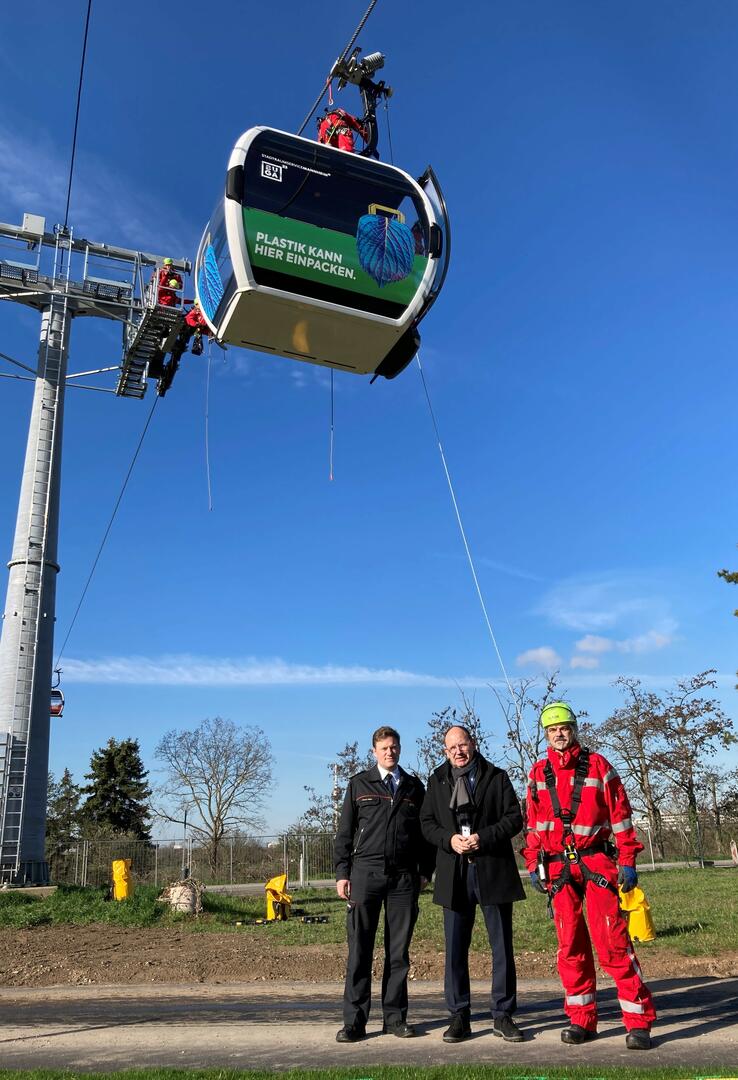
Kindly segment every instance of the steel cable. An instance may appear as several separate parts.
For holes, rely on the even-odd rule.
[[[86,55],[92,0],[88,0],[79,77],[71,154],[64,221],[64,228],[67,229],[73,178],[73,173],[75,160],[78,128]]]
[[[339,60],[345,60],[349,54],[354,44],[369,18],[378,0],[372,0],[365,12],[348,44],[340,56]],[[327,79],[310,110],[296,134],[301,135],[317,109],[324,95],[329,79]]]

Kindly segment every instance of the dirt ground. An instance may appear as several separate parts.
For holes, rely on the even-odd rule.
[[[0,987],[38,987],[68,984],[202,983],[213,984],[283,980],[291,982],[340,982],[345,975],[346,946],[330,945],[280,947],[268,939],[269,928],[264,928],[264,937],[211,932],[199,934],[169,929],[116,929],[109,926],[53,927],[0,931]],[[738,976],[738,952],[726,953],[716,958],[684,957],[655,945],[641,948],[640,957],[646,979]],[[519,952],[516,956],[519,979],[544,979],[556,976],[553,956]],[[413,950],[411,979],[434,980],[443,979],[443,953]],[[470,959],[470,975],[477,979],[488,978],[490,967],[489,957],[473,953]],[[381,954],[375,955],[375,974],[381,969]]]

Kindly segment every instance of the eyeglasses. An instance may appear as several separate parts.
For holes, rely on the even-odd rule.
[[[457,744],[453,746],[449,746],[445,748],[448,753],[455,754],[464,750],[471,749],[472,743],[467,741]]]

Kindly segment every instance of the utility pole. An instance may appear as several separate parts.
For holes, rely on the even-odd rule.
[[[21,226],[0,224],[0,239],[14,258],[0,258],[0,301],[23,303],[41,312],[41,330],[36,371],[19,361],[10,361],[31,375],[10,375],[35,384],[0,641],[0,882],[10,884],[47,884],[48,868],[45,857],[45,832],[55,611],[64,400],[67,383],[79,375],[67,373],[71,323],[77,317],[100,317],[120,321],[123,331],[122,361],[112,366],[78,374],[91,376],[110,371],[118,373],[115,390],[99,386],[83,387],[127,397],[143,398],[152,366],[158,373],[157,393],[168,389],[187,341],[181,301],[169,308],[158,305],[157,276],[163,257],[73,238],[72,230],[59,226],[47,234],[44,219],[27,213]],[[178,271],[189,272],[190,263],[180,259],[171,265]],[[151,267],[155,275],[151,282],[143,280]]]

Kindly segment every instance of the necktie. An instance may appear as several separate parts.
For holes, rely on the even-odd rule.
[[[394,798],[395,792],[395,781],[393,775],[389,772],[385,778],[385,785],[390,794],[391,797]]]

